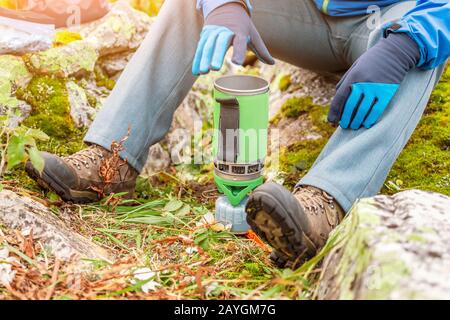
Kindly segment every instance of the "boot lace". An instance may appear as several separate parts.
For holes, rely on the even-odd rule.
[[[85,168],[89,169],[90,168],[90,164],[97,165],[97,161],[101,162],[104,158],[104,157],[100,150],[96,147],[94,146],[89,147],[89,148],[82,150],[77,153],[68,156],[64,158],[69,164],[71,164],[79,170],[83,169],[81,168],[82,164]]]
[[[314,214],[318,214],[320,210],[324,210],[324,202],[332,207],[334,206],[334,198],[326,193],[326,192],[308,187],[300,187],[295,190],[294,194],[296,198],[300,201],[304,208],[314,213]]]

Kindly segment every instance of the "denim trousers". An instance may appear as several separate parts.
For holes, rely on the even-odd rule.
[[[141,171],[147,159],[149,147],[162,139],[170,128],[175,110],[181,103],[197,79],[191,72],[192,62],[203,23],[203,17],[196,7],[196,0],[166,0],[157,18],[145,39],[128,64],[85,137],[85,142],[97,144],[108,149],[113,141],[121,140],[131,126],[131,133],[121,154],[135,170]],[[369,129],[350,130],[338,128],[328,142],[308,173],[299,181],[299,185],[310,185],[322,189],[334,197],[346,212],[358,198],[376,195],[381,188],[391,167],[413,132],[423,113],[433,89],[442,74],[444,65],[432,70],[415,69],[409,72],[391,103],[378,123]],[[416,1],[405,1],[369,14],[350,17],[333,17],[322,14],[315,6],[312,0],[254,0],[253,21],[274,57],[300,67],[321,72],[341,73],[347,69],[366,51],[382,37],[381,25],[400,18],[415,5]]]

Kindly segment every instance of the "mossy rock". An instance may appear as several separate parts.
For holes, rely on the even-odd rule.
[[[104,71],[100,66],[96,65],[94,69],[94,73],[96,84],[99,87],[103,87],[109,90],[113,89],[115,85],[115,81],[107,76],[107,75]]]
[[[60,77],[66,77],[84,72],[93,72],[99,55],[97,51],[89,42],[81,40],[72,42],[64,46],[52,48],[42,52],[25,55],[24,60],[27,64],[27,66],[33,74],[48,75],[54,75]]]
[[[290,86],[292,82],[291,79],[291,75],[289,74],[281,74],[277,80],[278,85],[278,89],[282,92],[286,91]]]
[[[27,87],[17,91],[18,96],[32,106],[32,111],[30,116],[24,121],[24,125],[34,128],[38,128],[45,132],[51,139],[47,142],[40,145],[42,149],[61,154],[69,154],[78,151],[82,144],[82,140],[84,130],[77,129],[70,115],[70,106],[66,86],[66,80],[54,77],[46,76],[37,76],[31,80]]]
[[[296,118],[304,114],[311,113],[314,109],[316,112],[319,108],[323,110],[326,108],[314,104],[311,97],[294,97],[287,100],[282,106],[278,114],[271,120],[272,124],[276,125],[283,118]]]
[[[322,267],[321,279],[317,292],[320,299],[448,299],[450,284],[449,277],[450,263],[448,246],[450,225],[446,215],[450,202],[450,198],[440,194],[414,190],[408,190],[391,196],[381,195],[371,198],[362,199],[355,204],[344,220],[333,232],[319,255],[325,257]]]

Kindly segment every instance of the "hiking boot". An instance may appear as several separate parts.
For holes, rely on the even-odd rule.
[[[247,221],[255,233],[275,249],[271,256],[272,261],[279,267],[289,267],[295,269],[307,260],[313,257],[325,244],[331,231],[341,222],[344,216],[344,211],[334,199],[324,191],[311,186],[303,186],[298,188],[292,193],[278,184],[270,182],[263,185],[256,189],[249,198],[246,207]]]
[[[26,165],[26,171],[31,178],[38,182],[40,186],[55,191],[63,200],[78,203],[85,203],[98,201],[105,196],[114,193],[128,192],[123,198],[131,198],[133,195],[138,172],[117,156],[105,149],[95,144],[72,155],[62,158],[46,152],[40,152],[45,162],[45,167],[41,174],[34,168],[29,160]]]

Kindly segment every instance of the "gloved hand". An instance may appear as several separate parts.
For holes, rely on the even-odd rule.
[[[222,66],[226,52],[232,43],[234,52],[233,53],[232,62],[236,64],[242,65],[246,56],[247,46],[254,52],[260,60],[268,64],[275,64],[274,60],[262,40],[245,8],[240,4],[231,2],[223,5],[213,10],[205,19],[204,25],[193,62],[192,71],[193,75],[205,74],[212,70],[219,70]]]
[[[420,53],[417,43],[406,34],[402,33],[392,33],[381,40],[358,59],[337,85],[337,92],[331,104],[331,108],[327,120],[338,125],[345,129],[350,128],[355,130],[363,126],[369,129],[376,123],[396,93],[401,83],[409,71],[416,66],[420,58]]]

